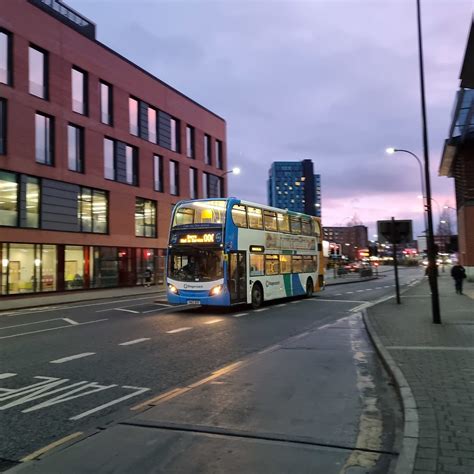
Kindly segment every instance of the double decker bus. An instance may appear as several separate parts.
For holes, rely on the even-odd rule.
[[[173,212],[169,239],[167,265],[167,297],[170,304],[190,304],[224,306],[246,303],[258,308],[264,301],[293,296],[303,295],[310,296],[324,287],[324,268],[322,244],[323,237],[320,218],[231,198],[221,199],[202,199],[177,202]]]

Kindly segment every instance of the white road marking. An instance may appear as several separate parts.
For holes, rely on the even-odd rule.
[[[140,314],[140,312],[139,311],[131,310],[124,308],[112,308],[113,310],[127,312],[136,314]]]
[[[69,318],[63,318],[63,320],[73,325],[79,325],[79,323]]]
[[[146,341],[150,340],[152,338],[139,338],[141,339],[137,339],[133,340],[118,344],[120,346],[124,346],[131,345]]]
[[[41,330],[33,331],[0,337],[0,340],[3,339],[18,337],[26,335],[51,331],[66,328],[75,328],[79,326],[91,324],[108,320],[108,318],[103,318],[105,319],[102,319],[80,323],[76,325],[71,325],[59,326],[54,328],[50,328]]]
[[[183,328],[179,328],[172,330],[166,332],[169,334],[173,334],[178,333],[184,331],[190,330],[192,328],[190,327],[181,327]]]
[[[10,316],[23,315],[27,315],[36,313],[45,312],[56,310],[66,310],[86,307],[106,305],[116,304],[118,301],[110,301],[110,300],[106,302],[86,304],[73,306],[62,305],[60,306],[33,308],[29,309],[27,308],[13,312],[3,313],[0,312],[0,317],[8,315]],[[159,294],[163,294],[159,292],[158,294],[154,294],[153,296],[149,296],[137,298],[119,300],[121,304],[123,302],[142,300],[147,299],[156,299]]]
[[[390,285],[386,285],[388,286],[384,286],[383,288],[390,288]]]
[[[357,290],[357,292],[364,292],[366,290]]]
[[[122,386],[122,388],[136,390],[136,391],[128,395],[119,398],[82,413],[73,417],[69,418],[70,420],[75,421],[83,418],[91,414],[104,409],[128,399],[142,394],[143,393],[150,390],[149,388],[136,387],[132,386]]]
[[[347,294],[352,294],[355,292],[350,291],[348,292],[345,293]]]
[[[338,293],[333,296],[342,296],[342,293]]]
[[[378,289],[376,290],[381,289],[382,289],[382,287],[375,287],[375,289]]]
[[[323,299],[317,298],[309,301],[313,301],[318,302],[318,301],[327,302],[331,302],[350,303],[364,303],[367,301],[359,300],[355,300],[337,299]]]
[[[292,304],[297,304],[303,302],[300,300],[295,301],[289,302]]]
[[[35,321],[35,322],[19,324],[10,326],[2,327],[0,329],[1,330],[19,327],[21,327],[38,324],[54,321],[57,321],[65,319],[63,318],[54,318],[52,319],[45,320],[39,321]]]
[[[372,291],[373,289],[372,288],[368,288],[364,291]]]
[[[274,307],[283,307],[287,305],[286,303],[281,303],[283,304],[279,304]]]
[[[221,319],[216,319],[212,320],[204,322],[204,324],[211,325],[209,324],[214,324],[219,322],[223,320]]]
[[[70,356],[62,358],[52,361],[49,362],[52,364],[59,364],[78,359],[94,355],[97,353],[89,352],[85,352],[87,353],[83,353]]]
[[[259,354],[264,354],[270,352],[271,352],[280,348],[281,348],[281,346],[280,344],[276,344],[276,345],[271,346],[263,350],[259,351]]]
[[[292,340],[296,340],[306,336],[309,334],[309,331],[306,331],[291,338]]]
[[[256,309],[255,312],[259,312],[266,311],[269,309],[267,308],[262,308],[260,309]]]
[[[233,317],[237,318],[245,316],[249,314],[250,313],[241,313],[239,314],[233,315]]]
[[[0,379],[4,379],[16,376],[18,374],[14,373],[1,373],[0,375]]]
[[[140,313],[145,314],[156,312],[158,312],[167,309],[173,305],[161,305],[165,307],[160,308],[156,308],[152,310],[143,311]]]

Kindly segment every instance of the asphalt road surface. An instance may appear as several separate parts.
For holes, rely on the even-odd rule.
[[[393,276],[388,272],[383,278],[366,282],[332,286],[310,299],[289,299],[270,303],[258,310],[242,307],[225,310],[194,308],[178,311],[147,296],[89,302],[0,313],[0,442],[0,469],[6,469],[38,449],[72,433],[87,433],[110,426],[133,415],[132,408],[163,392],[205,377],[215,370],[316,327],[324,327],[344,318],[373,301],[393,295],[395,290]],[[380,399],[384,399],[385,433],[384,441],[387,452],[395,452],[395,433],[399,414],[396,398],[374,354],[371,367]],[[401,289],[422,277],[422,270],[415,268],[400,271]],[[366,335],[360,334],[361,343],[370,346]],[[321,386],[322,398],[331,403]],[[334,370],[343,370],[344,364],[337,364]],[[356,388],[357,380],[347,379]]]

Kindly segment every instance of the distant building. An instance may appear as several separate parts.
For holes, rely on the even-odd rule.
[[[341,246],[342,255],[346,256],[350,259],[353,260],[358,258],[358,250],[368,248],[368,228],[363,225],[354,225],[356,226],[336,227],[323,227],[324,235],[324,239],[330,242],[333,242]]]
[[[314,175],[313,163],[310,159],[306,159],[299,162],[273,162],[269,171],[268,188],[268,205],[321,217],[321,178],[319,174]]]
[[[474,281],[474,221],[474,27],[472,23],[460,76],[461,82],[459,91],[457,91],[448,138],[446,139],[439,170],[440,175],[454,178],[458,227],[458,235],[459,257],[460,263],[465,267],[469,280]]]

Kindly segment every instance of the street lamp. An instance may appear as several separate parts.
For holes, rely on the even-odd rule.
[[[239,167],[235,167],[221,174],[221,178],[222,177],[228,174],[232,173],[236,175],[239,175],[241,171]]]
[[[408,150],[390,147],[385,150],[387,154],[392,155],[398,152],[405,153],[410,155],[416,159],[419,165],[420,170],[421,184],[423,199],[426,197],[425,193],[425,189],[423,175],[423,167],[421,161],[418,156],[414,153]]]

